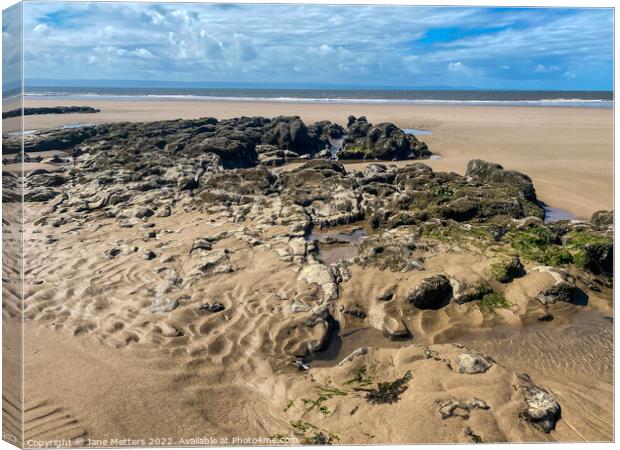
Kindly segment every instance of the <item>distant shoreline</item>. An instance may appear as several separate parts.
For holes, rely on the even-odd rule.
[[[24,99],[34,99],[51,100],[55,99],[70,100],[150,101],[156,100],[254,102],[307,104],[430,105],[503,106],[572,107],[580,107],[610,109],[614,107],[613,91],[550,91],[468,90],[413,90],[359,89],[309,89],[185,88],[126,88],[92,87],[69,88],[68,87],[28,87]]]

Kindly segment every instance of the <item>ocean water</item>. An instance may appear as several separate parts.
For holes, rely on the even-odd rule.
[[[448,104],[526,106],[583,107],[594,108],[614,108],[613,91],[502,91],[468,90],[424,90],[316,89],[268,89],[226,88],[140,88],[82,87],[76,88],[39,86],[26,88],[26,97],[55,97],[82,99],[107,99],[148,100],[167,99],[190,100],[252,101],[305,103],[420,104]]]

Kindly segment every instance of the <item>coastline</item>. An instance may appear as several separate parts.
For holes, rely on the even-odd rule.
[[[146,121],[184,119],[212,116],[221,119],[239,116],[257,116],[298,115],[308,123],[326,119],[345,125],[348,115],[366,115],[371,122],[393,122],[400,127],[429,130],[433,133],[422,137],[432,151],[442,159],[424,161],[435,170],[448,171],[463,174],[468,161],[477,158],[499,163],[507,168],[521,171],[532,178],[539,197],[548,205],[569,211],[579,219],[587,219],[594,211],[613,208],[613,109],[557,107],[371,104],[338,104],[229,101],[193,101],[152,99],[143,101],[111,100],[80,100],[79,104],[100,109],[101,113],[25,116],[24,129],[37,129],[80,123],[91,124],[124,121]],[[39,99],[25,98],[25,107],[68,106],[77,104],[75,99]],[[5,121],[5,129],[11,129],[11,118]],[[362,168],[366,163],[348,165],[352,168]],[[410,163],[401,160],[398,165]]]

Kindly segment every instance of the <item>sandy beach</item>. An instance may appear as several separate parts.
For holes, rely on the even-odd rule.
[[[613,208],[613,109],[575,108],[464,106],[337,104],[318,104],[255,102],[172,101],[164,100],[143,101],[123,100],[44,100],[27,98],[25,107],[85,105],[99,108],[101,113],[29,116],[25,117],[25,129],[32,129],[57,126],[68,123],[100,123],[122,121],[142,121],[198,118],[208,116],[218,117],[298,115],[306,122],[329,120],[345,125],[348,115],[365,115],[372,123],[393,122],[400,127],[430,130],[434,134],[422,136],[431,151],[440,155],[441,159],[426,162],[435,169],[463,174],[467,162],[475,158],[496,162],[509,169],[518,170],[528,175],[533,179],[539,198],[550,206],[567,210],[579,218],[589,218],[594,211]]]
[[[254,444],[326,444],[605,441],[613,439],[613,229],[610,212],[588,218],[593,211],[612,207],[612,111],[592,109],[284,104],[280,103],[79,101],[102,110],[98,113],[25,116],[26,128],[42,131],[27,138],[37,162],[26,162],[25,300],[23,312],[17,293],[5,288],[3,318],[7,335],[16,333],[22,312],[25,324],[25,403],[21,412],[16,385],[5,387],[4,418],[16,434],[22,412],[25,418],[24,435],[30,446],[80,445],[101,446],[168,446]],[[346,133],[353,144],[368,142],[369,129],[381,136],[378,141],[405,146],[412,157],[384,165],[365,160],[338,162],[329,158],[330,133]],[[392,121],[400,127],[432,131],[419,136],[440,159],[415,159],[426,147],[393,126],[372,127],[361,115],[373,122]],[[586,222],[546,223],[540,201],[573,212]],[[14,156],[7,155],[3,184],[16,188]],[[236,116],[300,115],[308,127],[296,119],[235,118]],[[28,101],[27,106],[77,105],[75,101]],[[43,129],[79,124],[110,123],[102,128]],[[308,131],[302,145],[291,137],[300,127]],[[5,353],[14,354],[20,343],[6,339]],[[150,121],[210,117],[219,119],[154,123]],[[276,165],[264,156],[294,154]],[[317,128],[311,122],[333,119]],[[6,230],[5,242],[16,243]]]

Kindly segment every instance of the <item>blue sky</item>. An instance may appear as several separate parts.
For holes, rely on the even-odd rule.
[[[28,2],[24,4],[25,79],[103,79],[294,84],[328,84],[354,86],[443,86],[500,89],[611,89],[613,80],[613,13],[611,9],[541,9],[390,6],[260,5],[122,3],[84,3]]]

